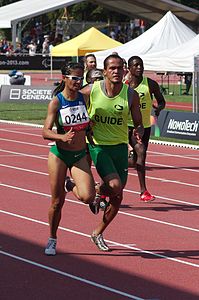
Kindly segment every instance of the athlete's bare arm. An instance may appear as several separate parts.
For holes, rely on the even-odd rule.
[[[158,116],[161,110],[165,108],[166,102],[162,93],[161,93],[159,84],[155,81],[150,78],[148,78],[149,89],[150,91],[151,96],[155,95],[154,96],[157,103],[157,107],[156,104],[154,107],[156,116]]]

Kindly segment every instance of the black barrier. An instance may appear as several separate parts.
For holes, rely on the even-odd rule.
[[[157,124],[152,126],[152,135],[155,135],[155,126],[158,126],[160,134],[160,136],[172,138],[181,139],[192,140],[199,141],[199,113],[185,112],[179,112],[169,111],[165,110],[160,113]]]
[[[44,86],[46,87],[38,86],[30,86],[10,85],[2,85],[1,88],[0,97],[0,101],[3,102],[11,101],[14,102],[18,101],[19,102],[46,102],[51,100],[52,98],[52,93],[55,88],[56,87],[50,86]]]
[[[36,56],[22,55],[13,55],[9,56],[5,55],[0,55],[0,69],[5,70],[11,70],[15,69],[20,70],[51,70],[51,60],[50,56],[34,55]],[[52,69],[55,70],[60,70],[62,66],[70,60],[70,57],[53,57],[52,62]]]

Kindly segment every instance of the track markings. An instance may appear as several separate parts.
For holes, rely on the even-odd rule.
[[[22,257],[14,255],[10,253],[6,252],[0,250],[0,254],[28,264],[32,265],[36,267],[41,268],[46,270],[60,275],[66,277],[80,282],[88,285],[102,289],[113,293],[114,294],[120,295],[130,299],[139,300],[144,300],[144,298],[141,298],[136,296],[107,286],[78,276],[65,272],[61,271],[58,269],[47,266]]]
[[[197,264],[182,260],[171,257],[157,253],[156,253],[152,251],[144,250],[140,248],[117,242],[105,239],[106,242],[111,244],[112,245],[118,246],[136,251],[137,252],[143,253],[149,255],[155,256],[156,257],[165,259],[174,262],[190,266],[195,268],[199,268],[199,264]],[[17,214],[2,210],[0,210],[0,213],[12,216],[20,219],[30,221],[39,224],[47,226],[49,226],[47,222],[45,222],[31,218]],[[86,237],[90,239],[90,234],[86,234],[75,230],[60,226],[59,225],[59,230],[65,231],[82,236]]]

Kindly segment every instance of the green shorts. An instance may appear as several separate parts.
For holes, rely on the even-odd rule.
[[[123,185],[125,185],[127,180],[128,172],[128,145],[126,144],[110,145],[99,145],[91,146],[89,143],[89,148],[90,154],[98,173],[102,179],[106,176],[113,173],[117,173],[118,174]]]
[[[50,153],[51,152],[56,156],[62,160],[66,165],[66,166],[70,168],[78,161],[85,156],[86,156],[86,149],[85,149],[78,151],[72,151],[64,150],[62,149],[57,147],[57,145],[53,145],[50,149]]]

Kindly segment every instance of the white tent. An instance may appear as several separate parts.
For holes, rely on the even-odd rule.
[[[173,13],[169,11],[162,19],[149,29],[141,35],[131,41],[110,50],[95,52],[95,55],[97,59],[97,63],[98,67],[103,67],[103,62],[105,58],[113,52],[118,52],[119,55],[127,60],[134,55],[138,55],[140,56],[145,54],[158,52],[162,50],[175,48],[176,47],[191,39],[197,35],[188,27],[177,18]]]
[[[195,37],[179,46],[172,49],[158,52],[150,54],[140,55],[144,62],[145,70],[161,71],[180,72],[193,72],[194,70],[194,57],[198,55],[199,55],[199,34],[195,36]]]

